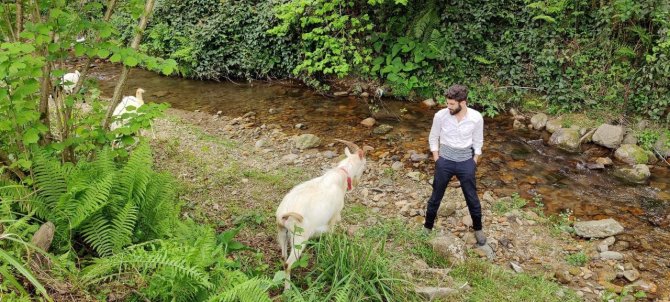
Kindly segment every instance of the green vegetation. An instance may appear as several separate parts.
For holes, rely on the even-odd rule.
[[[566,256],[566,260],[570,265],[577,266],[581,267],[588,263],[589,259],[589,257],[583,252],[580,252],[572,254]]]

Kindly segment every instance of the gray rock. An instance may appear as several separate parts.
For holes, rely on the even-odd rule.
[[[372,117],[368,117],[360,122],[360,124],[364,126],[369,128],[373,127],[376,122],[376,120]]]
[[[432,301],[436,299],[441,299],[446,297],[450,295],[458,293],[458,290],[450,288],[444,287],[415,287],[415,292],[422,296],[422,297],[428,301]]]
[[[387,124],[381,124],[380,126],[376,127],[373,131],[374,134],[382,135],[387,133],[391,131],[393,128],[394,127]]]
[[[337,97],[346,96],[348,95],[348,92],[344,91],[337,91],[339,92],[335,92],[333,95]]]
[[[623,258],[623,254],[613,251],[606,251],[600,253],[600,258],[604,260],[622,260]]]
[[[267,141],[264,139],[259,139],[261,140],[256,141],[255,146],[256,149],[262,149],[263,147],[267,145]]]
[[[495,258],[495,253],[489,244],[486,244],[482,246],[476,246],[476,252],[479,254],[483,254],[488,260],[493,261]]]
[[[610,148],[615,148],[619,147],[623,140],[624,132],[623,127],[619,126],[611,125],[607,124],[603,124],[596,130],[592,138],[594,143]]]
[[[640,275],[639,271],[633,268],[633,269],[628,270],[624,271],[623,275],[628,281],[633,282],[639,279]]]
[[[394,171],[398,171],[403,169],[404,166],[402,162],[398,161],[395,161],[391,166],[391,167]]]
[[[517,262],[513,261],[509,263],[511,264],[510,265],[513,270],[518,273],[523,273],[524,271],[520,264]]]
[[[331,159],[337,156],[335,152],[328,150],[324,152],[323,151],[323,156],[326,158]]]
[[[624,230],[623,226],[613,219],[609,218],[609,219],[598,220],[588,221],[580,221],[574,223],[574,229],[577,235],[586,238],[603,238],[616,235],[622,233]]]
[[[645,184],[651,175],[651,173],[647,165],[639,164],[632,167],[623,167],[619,168],[613,172],[614,176],[628,182],[636,184]]]
[[[546,130],[550,133],[553,133],[557,130],[562,128],[562,120],[560,119],[554,119],[547,121],[545,125]]]
[[[451,263],[460,264],[465,260],[465,244],[462,240],[451,233],[448,232],[443,235],[432,238],[429,242],[436,253],[441,256],[451,261]]]
[[[513,123],[513,128],[516,129],[525,129],[526,126],[525,126],[523,122],[520,121],[515,119]]]
[[[414,153],[410,155],[410,160],[413,162],[420,162],[425,161],[428,159],[428,155],[426,154],[416,153]]]
[[[320,139],[318,136],[311,134],[303,134],[294,139],[295,145],[298,149],[306,149],[318,147],[320,144]]]
[[[407,173],[407,176],[412,179],[416,181],[420,181],[421,179],[421,172],[416,171],[412,171],[412,172]]]
[[[284,156],[280,159],[285,162],[292,162],[299,158],[300,157],[296,154],[289,154]]]
[[[669,158],[670,156],[670,138],[666,131],[664,131],[654,145],[654,149],[660,153],[662,157]]]
[[[429,108],[431,108],[437,105],[434,99],[430,98],[425,100],[421,103],[425,106]]]
[[[611,237],[608,237],[603,240],[602,240],[600,244],[608,246],[608,247],[614,244],[616,240],[614,236],[609,236]]]
[[[369,97],[369,93],[367,92],[362,92],[360,95],[360,97],[367,98]]]
[[[31,243],[36,246],[45,251],[48,251],[51,245],[54,236],[55,230],[55,225],[51,222],[47,222],[42,224],[38,230],[33,236],[31,240]]]
[[[461,221],[464,225],[468,227],[472,227],[473,226],[473,222],[471,217],[469,214],[462,217]]]
[[[648,155],[644,149],[636,145],[630,144],[623,144],[616,150],[614,154],[615,158],[626,163],[633,164],[644,164],[648,163],[649,159]]]
[[[548,119],[547,115],[543,113],[539,113],[532,116],[530,121],[534,130],[542,130],[546,126]]]
[[[438,210],[438,216],[446,218],[452,216],[456,211],[457,210],[457,206],[455,202],[443,202]]]
[[[632,133],[627,133],[624,137],[622,144],[629,144],[636,145],[638,142],[637,137]]]
[[[609,249],[608,245],[602,244],[601,244],[597,246],[597,251],[600,252],[605,252],[609,250]]]
[[[580,141],[580,137],[578,129],[566,128],[562,128],[555,131],[552,135],[549,140],[549,144],[556,146],[564,150],[571,152],[575,152],[579,151]]]

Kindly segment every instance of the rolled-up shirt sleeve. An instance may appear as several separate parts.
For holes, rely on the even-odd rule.
[[[441,112],[439,112],[435,114],[428,141],[429,141],[430,152],[434,152],[439,150],[439,140],[441,132],[442,120],[442,116]]]
[[[484,122],[483,118],[479,118],[475,125],[472,138],[474,151],[476,155],[481,155],[482,153],[482,149],[484,137],[483,136]]]

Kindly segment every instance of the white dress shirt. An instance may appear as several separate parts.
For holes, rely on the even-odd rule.
[[[439,144],[443,144],[455,148],[465,148],[472,146],[476,155],[482,155],[481,149],[483,145],[483,129],[484,123],[482,115],[477,111],[471,108],[463,107],[463,110],[467,109],[465,117],[459,122],[455,115],[451,115],[448,108],[442,109],[435,114],[431,130],[429,136],[429,144],[431,152],[435,152],[439,150]]]

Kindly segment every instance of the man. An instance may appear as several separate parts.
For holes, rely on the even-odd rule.
[[[429,144],[435,163],[435,171],[432,194],[428,202],[424,226],[428,231],[432,230],[440,204],[450,179],[455,175],[460,182],[463,193],[465,197],[475,232],[475,237],[479,246],[486,245],[486,237],[482,229],[482,216],[480,202],[477,194],[475,174],[477,161],[482,153],[481,149],[483,145],[483,117],[478,111],[467,107],[467,100],[468,90],[464,85],[452,85],[446,93],[447,103],[447,108],[439,111],[435,114],[429,137]]]

